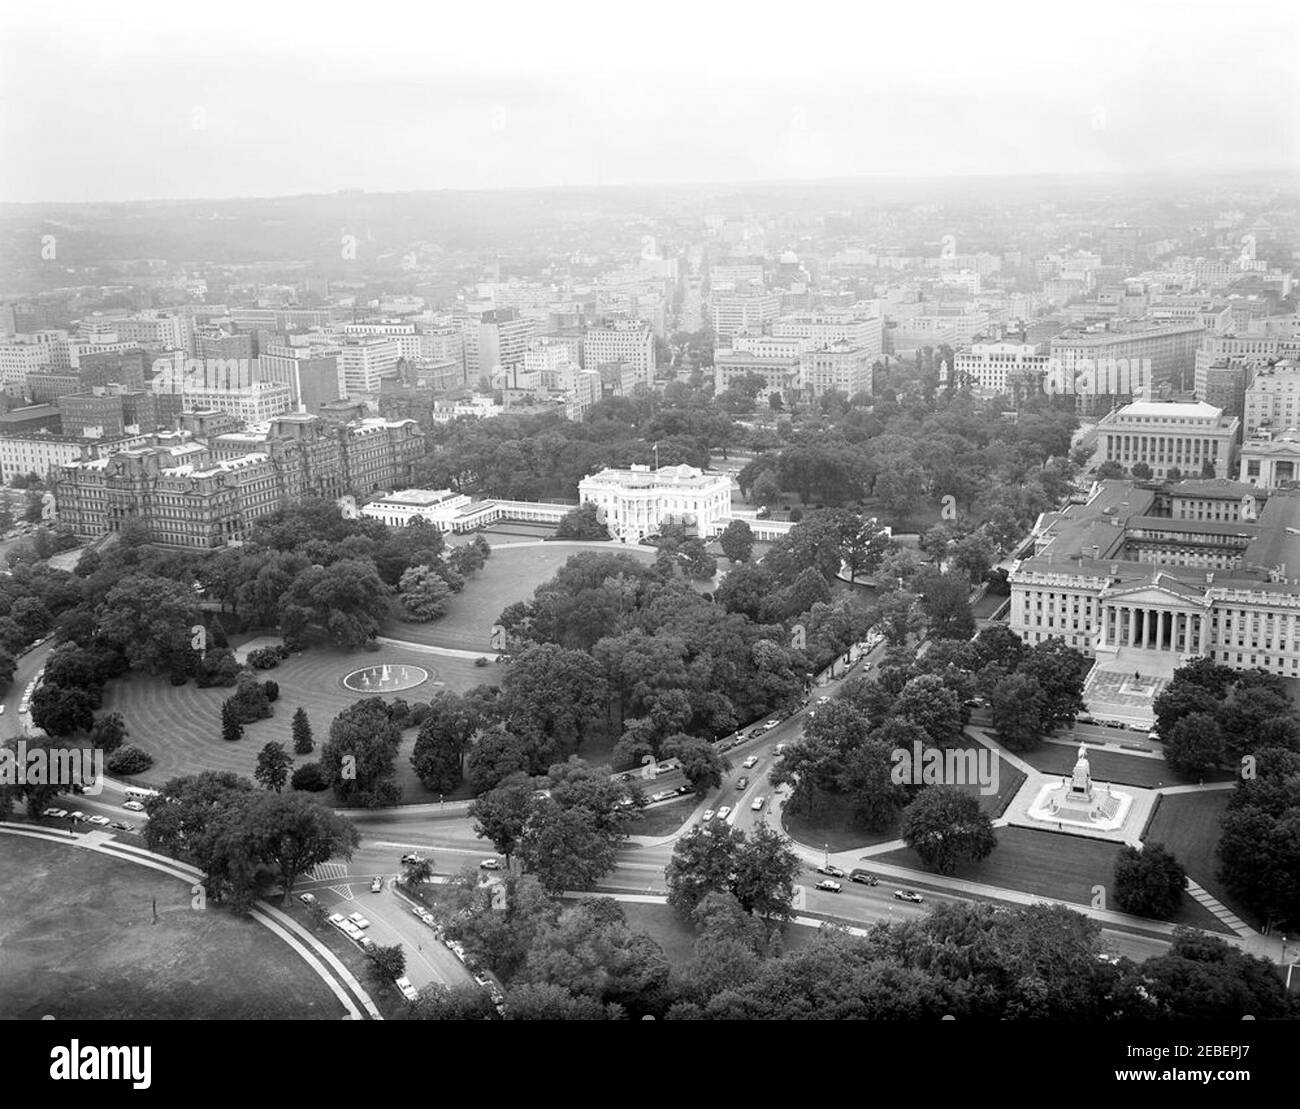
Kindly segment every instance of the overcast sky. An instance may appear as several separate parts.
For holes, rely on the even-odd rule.
[[[975,3],[783,2],[515,3],[324,4],[308,0],[198,4],[42,0],[0,13],[0,201],[262,196],[364,188],[372,191],[968,173],[1035,173],[1300,167],[1300,5],[1290,0],[1102,0],[1060,4],[998,0]]]

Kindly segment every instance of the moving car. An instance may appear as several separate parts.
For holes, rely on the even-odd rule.
[[[825,891],[839,893],[843,889],[839,882],[829,879],[825,879],[817,883],[816,889]]]
[[[766,798],[761,795],[756,797],[751,806],[752,811],[760,811],[766,806]]]
[[[44,817],[57,818],[65,818],[69,816],[68,811],[60,808],[46,808],[42,814]]]
[[[133,811],[144,811],[145,806],[140,802],[136,800],[128,800],[123,803],[122,808]]]
[[[757,765],[759,759],[757,755],[751,755],[743,761],[742,766],[746,769],[750,769]]]
[[[413,852],[409,852],[401,857],[401,864],[416,863],[423,861],[423,857],[417,853]]]
[[[383,880],[381,876],[377,876],[372,879],[370,890],[373,893],[381,892],[383,887]]]
[[[395,980],[395,984],[406,1000],[410,1001],[414,1001],[418,999],[418,994],[407,977],[403,976]]]
[[[364,929],[370,927],[370,922],[360,912],[354,912],[349,915],[348,919],[360,929]]]
[[[732,809],[728,806],[721,806],[717,812],[717,819],[722,820],[726,820],[731,813]]]
[[[875,886],[879,884],[879,878],[867,871],[860,869],[855,869],[850,872],[849,877],[852,882]]]
[[[914,903],[922,903],[924,898],[918,893],[911,890],[895,890],[892,897],[897,900]]]
[[[502,864],[497,858],[493,857],[480,861],[479,868],[483,870],[497,870],[502,869]]]
[[[303,904],[310,905],[315,904],[317,900],[313,894],[306,892],[299,895],[299,899]]]
[[[845,877],[845,871],[841,868],[832,864],[827,864],[817,868],[817,872],[835,878],[841,878]]]

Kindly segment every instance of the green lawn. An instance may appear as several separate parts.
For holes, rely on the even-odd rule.
[[[461,593],[453,595],[446,614],[438,620],[424,624],[395,620],[383,629],[387,637],[418,643],[485,652],[489,652],[492,629],[504,609],[516,602],[531,599],[537,587],[551,580],[570,558],[586,550],[607,553],[625,553],[644,562],[652,561],[652,554],[634,549],[616,552],[614,548],[557,542],[541,546],[495,549],[483,569],[470,577]],[[524,541],[526,537],[487,535],[489,542],[496,543],[516,539]]]
[[[1095,886],[1112,889],[1115,859],[1121,846],[1115,843],[1043,830],[1004,826],[996,830],[998,845],[984,861],[960,865],[951,876],[958,878],[1077,904],[1092,905]],[[1190,898],[1184,896],[1180,910],[1173,922],[1231,934],[1214,916]],[[908,847],[871,858],[879,861],[922,870],[926,869],[917,855]],[[1106,908],[1117,909],[1112,897],[1107,899]]]
[[[1233,900],[1217,874],[1218,864],[1215,852],[1220,836],[1221,819],[1233,792],[1229,790],[1217,790],[1212,792],[1166,795],[1159,797],[1143,838],[1143,843],[1162,842],[1185,868],[1189,876],[1216,898],[1234,910],[1242,919],[1258,926],[1263,923]]]
[[[669,835],[680,829],[685,820],[694,812],[699,800],[692,796],[678,802],[646,809],[641,812],[638,819],[629,829],[630,834],[642,836],[659,837]]]
[[[189,883],[90,851],[7,835],[0,850],[0,990],[0,1017],[112,1020],[281,1019],[339,1019],[343,1008],[325,984],[288,946],[261,925],[215,906],[195,911]]]
[[[1140,757],[1089,747],[1087,752],[1092,776],[1095,781],[1131,785],[1146,788],[1156,788],[1163,785],[1190,784],[1189,780],[1174,772],[1164,760]],[[1046,743],[1034,750],[1020,756],[1043,773],[1066,776],[1071,774],[1078,757],[1077,744]],[[1233,776],[1226,770],[1205,775],[1207,781],[1229,781]],[[1123,734],[1117,731],[1117,738]]]

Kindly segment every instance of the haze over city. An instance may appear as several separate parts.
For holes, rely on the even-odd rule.
[[[786,5],[761,3],[737,12],[673,0],[634,16],[605,4],[387,7],[373,19],[356,6],[312,6],[311,13],[244,1],[199,9],[151,1],[130,5],[130,20],[111,7],[78,1],[10,7],[0,21],[0,202],[289,195],[360,187],[372,191],[973,174],[1068,174],[1294,167],[1300,164],[1297,16],[1285,5],[1252,0],[1237,4],[1106,0],[1058,14],[1038,3],[906,5],[818,4],[803,18]]]

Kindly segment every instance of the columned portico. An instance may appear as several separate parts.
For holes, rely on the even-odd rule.
[[[1203,654],[1206,646],[1206,621],[1203,614],[1175,608],[1145,604],[1132,605],[1118,602],[1104,602],[1101,616],[1099,648],[1109,650],[1128,648],[1189,654]]]

